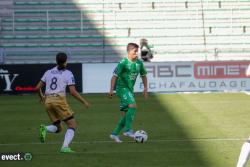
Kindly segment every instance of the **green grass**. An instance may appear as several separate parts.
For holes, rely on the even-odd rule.
[[[47,141],[44,145],[38,142],[38,128],[41,123],[49,124],[50,123],[42,105],[38,103],[38,99],[35,95],[13,96],[0,96],[0,112],[1,116],[0,127],[0,152],[29,152],[33,154],[33,161],[7,162],[0,161],[0,167],[20,166],[51,167],[57,166],[64,167],[72,166],[91,167],[232,167],[236,165],[241,146],[245,139],[250,132],[250,124],[249,120],[250,114],[250,96],[238,93],[231,94],[217,93],[213,94],[153,94],[146,102],[140,94],[136,95],[139,108],[134,121],[134,129],[143,129],[147,131],[149,135],[149,139],[147,143],[141,144],[134,143],[133,141],[122,136],[123,143],[119,144],[112,142],[109,138],[109,134],[115,126],[119,118],[120,114],[118,110],[119,103],[116,97],[110,101],[105,94],[84,95],[93,105],[88,111],[79,103],[71,97],[67,98],[74,111],[78,126],[72,147],[78,153],[70,155],[60,154],[59,150],[63,141],[65,129],[59,134],[48,134]]]

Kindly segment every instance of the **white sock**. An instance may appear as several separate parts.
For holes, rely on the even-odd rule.
[[[247,163],[249,157],[250,151],[250,140],[246,141],[243,145],[241,149],[241,151],[237,165],[237,167],[245,167]]]
[[[70,128],[68,129],[66,130],[68,131],[66,131],[64,140],[63,147],[68,147],[72,140],[74,136],[74,131],[75,133],[74,129]]]
[[[47,132],[54,133],[58,130],[57,126],[53,125],[48,125],[50,126],[46,126]]]

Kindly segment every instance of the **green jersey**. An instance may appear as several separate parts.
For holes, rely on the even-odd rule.
[[[142,61],[138,59],[134,62],[131,61],[127,58],[123,58],[119,63],[116,68],[114,72],[114,75],[118,77],[116,84],[116,90],[124,88],[128,88],[132,93],[134,91],[134,87],[138,74],[140,74],[140,76],[145,76],[147,73],[145,69]]]

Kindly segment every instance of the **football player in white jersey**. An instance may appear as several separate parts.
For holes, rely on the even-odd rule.
[[[76,127],[76,122],[74,118],[73,112],[70,108],[66,100],[66,88],[68,85],[71,95],[79,101],[84,104],[86,108],[90,107],[90,103],[81,96],[77,91],[75,87],[75,80],[72,72],[66,69],[67,63],[67,55],[64,53],[58,53],[56,57],[57,66],[51,69],[46,71],[41,80],[37,85],[36,88],[39,92],[40,99],[45,105],[46,110],[49,117],[53,124],[47,126],[43,125],[40,125],[39,133],[40,141],[45,142],[47,132],[53,133],[57,133],[61,131],[62,127],[61,121],[65,122],[68,128],[66,132],[63,144],[60,152],[65,153],[70,153],[74,152],[69,146],[73,138]],[[42,91],[43,86],[45,86],[45,95]]]
[[[248,140],[246,140],[242,146],[241,150],[237,164],[237,167],[246,167],[247,165],[248,160],[250,155],[250,138],[249,136]],[[250,77],[250,64],[249,64],[247,69],[246,72],[246,76],[249,77]]]

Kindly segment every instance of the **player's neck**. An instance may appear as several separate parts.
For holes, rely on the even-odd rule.
[[[132,58],[132,57],[128,55],[128,57],[127,57],[129,61],[134,62],[137,60],[137,56],[136,58]]]
[[[67,67],[57,66],[57,67],[57,68],[60,72],[62,70],[63,72],[66,68]]]

